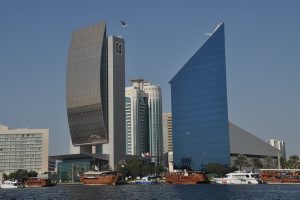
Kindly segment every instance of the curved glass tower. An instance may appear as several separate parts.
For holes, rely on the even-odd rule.
[[[124,40],[120,37],[110,36],[106,37],[106,24],[103,22],[78,29],[73,33],[68,56],[66,88],[67,106],[67,112],[70,132],[73,145],[80,146],[80,150],[90,153],[109,155],[109,163],[112,169],[119,160],[125,158],[125,111],[124,98],[125,94],[124,90],[125,86],[125,51]],[[92,149],[91,146],[98,146]]]
[[[73,33],[69,51],[67,70],[67,80],[66,84],[67,94],[67,110],[69,125],[72,141],[74,145],[104,143],[108,141],[107,124],[108,117],[107,116],[107,44],[105,23],[100,23],[86,28],[79,29]]]
[[[227,93],[226,84],[225,44],[224,25],[222,22],[215,30],[203,45],[170,81],[171,87],[172,112],[173,122],[173,139],[174,161],[175,166],[180,167],[189,167],[195,169],[201,169],[203,164],[212,163],[230,164],[229,132],[228,123]]]

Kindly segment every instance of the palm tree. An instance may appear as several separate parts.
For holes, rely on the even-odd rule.
[[[234,165],[239,167],[240,172],[242,168],[244,166],[249,166],[247,159],[247,157],[241,154],[239,154],[234,161]]]
[[[300,167],[300,163],[299,156],[295,155],[290,156],[289,158],[286,162],[286,167],[292,169],[299,169]]]
[[[263,167],[263,166],[260,160],[258,159],[260,158],[255,157],[253,158],[252,159],[252,167],[256,169],[259,169]]]
[[[271,156],[267,156],[265,159],[266,164],[265,167],[268,168],[273,168],[273,164],[274,166],[273,161],[273,160]]]

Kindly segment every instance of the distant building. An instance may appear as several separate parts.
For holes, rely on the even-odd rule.
[[[162,159],[163,150],[163,146],[162,125],[162,97],[161,90],[160,86],[156,85],[153,85],[149,82],[145,82],[143,85],[143,89],[148,95],[148,105],[149,113],[148,117],[149,121],[149,149],[150,155],[154,158],[151,160],[157,163],[161,163]]]
[[[162,133],[162,104],[161,91],[160,86],[154,85],[142,79],[131,79],[133,86],[131,87],[126,87],[125,103],[126,115],[126,144],[127,142],[126,151],[127,155],[146,155],[151,157],[152,162],[158,163],[162,161],[163,142]]]
[[[163,162],[162,160],[163,166],[167,167],[169,163],[173,161],[173,157],[170,161],[169,156],[170,158],[169,154],[172,152],[173,152],[172,132],[172,114],[170,113],[163,113],[162,116],[162,121],[163,129],[162,127],[163,137]],[[172,156],[174,155],[172,154],[171,154]]]
[[[26,128],[14,129],[10,129],[6,126],[0,125],[0,171],[7,174],[17,171],[19,169],[23,169],[29,171],[35,171],[39,173],[48,172],[48,153],[49,133],[49,129],[32,129]]]
[[[148,95],[143,89],[142,85],[143,79],[129,79],[133,83],[133,87],[126,87],[125,96],[125,104],[126,126],[126,155],[138,155],[140,156],[145,153],[149,151],[149,126],[148,113],[149,115],[148,108]]]
[[[279,151],[280,149],[280,157],[284,157],[282,158],[286,159],[286,152],[285,145],[284,141],[280,140],[282,141],[279,140],[271,139],[267,141],[268,144],[278,149]]]
[[[125,117],[124,98],[125,76],[125,52],[124,39],[113,36],[106,37],[106,25],[103,21],[99,23],[75,30],[73,33],[69,50],[67,67],[66,96],[67,112],[70,132],[73,145],[80,146],[80,152],[84,152],[94,154],[108,155],[108,161],[112,170],[120,160],[125,159]]]
[[[167,153],[168,152],[173,151],[172,136],[172,114],[170,113],[163,113],[162,115],[163,133],[163,153]]]

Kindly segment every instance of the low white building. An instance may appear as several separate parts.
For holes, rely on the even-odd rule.
[[[17,171],[19,169],[23,169],[29,171],[35,171],[41,173],[48,171],[48,155],[49,133],[49,129],[33,129],[25,128],[15,129],[11,129],[6,126],[0,125],[0,171],[7,174]]]

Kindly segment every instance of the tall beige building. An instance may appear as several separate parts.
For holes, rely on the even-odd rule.
[[[6,126],[0,125],[0,172],[8,174],[15,171],[19,169],[23,169],[29,171],[35,171],[41,173],[48,171],[48,155],[49,133],[49,129],[33,129],[25,128],[15,129],[11,129]]]
[[[164,113],[162,114],[163,132],[163,152],[165,153],[169,153],[167,152],[173,151],[172,136],[172,114],[170,113]]]

